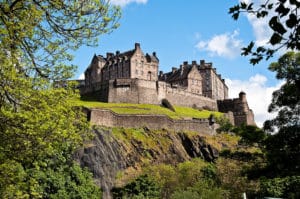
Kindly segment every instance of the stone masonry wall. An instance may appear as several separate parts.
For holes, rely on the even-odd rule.
[[[174,105],[184,106],[191,107],[196,105],[198,107],[208,107],[213,110],[217,110],[217,105],[216,100],[211,99],[206,97],[188,92],[185,89],[173,88],[169,85],[163,82],[151,81],[136,79],[118,79],[116,80],[110,80],[109,85],[108,102],[113,102],[117,103],[124,102],[122,103],[156,104],[160,104],[162,99],[166,98]]]
[[[166,129],[178,131],[193,131],[203,133],[208,133],[213,134],[215,131],[215,124],[211,125],[210,124],[208,119],[173,120],[167,116],[163,115],[139,115],[121,114],[117,114],[109,110],[103,109],[86,109],[85,112],[87,113],[90,120],[91,124],[104,126],[111,127],[137,128],[146,127],[150,129]]]

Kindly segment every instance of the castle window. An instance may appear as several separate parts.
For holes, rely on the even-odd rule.
[[[152,75],[150,71],[149,71],[147,75],[147,79],[150,80],[152,79]]]

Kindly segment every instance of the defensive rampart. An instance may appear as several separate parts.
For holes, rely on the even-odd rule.
[[[111,127],[138,128],[145,127],[151,129],[167,129],[177,131],[193,131],[201,133],[207,133],[211,134],[215,133],[216,124],[210,122],[209,119],[186,119],[178,120],[172,119],[167,116],[163,115],[140,115],[122,114],[118,114],[106,109],[85,109],[85,113],[86,112],[91,124],[96,125]]]
[[[92,93],[97,97],[99,101],[107,102],[120,103],[150,104],[161,104],[161,100],[165,98],[169,100],[171,104],[180,106],[193,107],[195,106],[200,108],[204,107],[208,108],[212,110],[217,110],[217,104],[216,100],[211,99],[198,94],[192,93],[183,88],[173,87],[169,84],[159,81],[152,81],[137,79],[116,79],[103,83],[96,83],[89,87],[87,87],[81,90],[81,95],[88,95],[93,89],[94,91]]]

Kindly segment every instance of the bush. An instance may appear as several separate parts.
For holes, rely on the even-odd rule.
[[[284,198],[295,199],[300,198],[300,188],[299,190],[300,184],[300,176],[290,176],[281,178],[275,178],[271,179],[263,178],[260,180],[261,184],[260,196],[264,196],[280,197]]]
[[[199,181],[192,186],[193,187],[188,187],[187,190],[178,190],[174,192],[171,196],[171,199],[186,199],[184,198],[191,199],[200,199],[198,198],[205,199],[222,199],[226,198],[226,191],[220,188],[214,186],[214,183],[212,183],[208,180],[201,180],[203,181]]]
[[[218,133],[226,132],[230,132],[232,131],[234,127],[229,120],[229,119],[223,116],[221,117],[217,117],[216,119],[217,121],[216,122],[221,126],[216,130],[217,132]]]
[[[158,199],[160,195],[160,189],[158,185],[146,175],[142,175],[130,183],[120,188],[115,188],[112,190],[113,198],[136,198],[134,199],[143,198],[149,198]]]
[[[162,103],[161,101],[163,107],[167,108],[172,111],[175,112],[176,112],[174,108],[170,102],[166,99],[162,99]]]

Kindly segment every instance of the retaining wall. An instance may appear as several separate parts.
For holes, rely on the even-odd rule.
[[[111,127],[137,128],[145,127],[156,130],[161,129],[167,129],[177,131],[196,131],[194,132],[213,134],[216,128],[215,124],[210,125],[209,119],[188,119],[176,120],[172,119],[167,116],[163,115],[140,115],[122,114],[118,114],[106,109],[85,109],[86,114],[87,113],[90,120],[91,124],[104,126]]]

